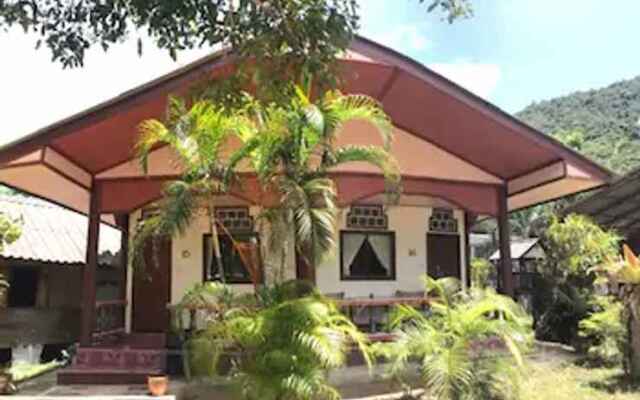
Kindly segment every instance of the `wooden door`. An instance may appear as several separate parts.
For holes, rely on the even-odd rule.
[[[170,317],[167,305],[170,301],[171,279],[171,241],[166,240],[157,244],[156,250],[158,254],[154,255],[154,246],[148,243],[145,250],[146,271],[135,271],[133,281],[132,328],[134,332],[166,332],[169,328]]]
[[[451,277],[460,278],[460,239],[459,235],[443,234],[435,234],[429,233],[427,236],[427,271],[428,275],[434,278]]]

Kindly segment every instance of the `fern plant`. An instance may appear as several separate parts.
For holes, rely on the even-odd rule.
[[[435,296],[428,316],[408,306],[397,306],[389,323],[397,338],[395,342],[378,346],[377,351],[390,361],[389,371],[393,376],[402,377],[413,361],[418,362],[424,386],[430,396],[436,399],[456,400],[467,399],[493,399],[516,398],[518,393],[519,372],[523,365],[522,351],[531,339],[531,320],[521,307],[510,298],[496,294],[492,289],[472,289],[467,293],[460,290],[459,282],[451,277],[437,280],[427,277],[425,283],[427,291]]]

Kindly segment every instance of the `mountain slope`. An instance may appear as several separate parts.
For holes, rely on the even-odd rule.
[[[638,124],[640,117],[640,76],[633,79],[617,82],[604,88],[575,93],[565,96],[532,104],[515,115],[517,117],[536,128],[557,138],[596,161],[616,172],[623,173],[640,166],[640,128]]]

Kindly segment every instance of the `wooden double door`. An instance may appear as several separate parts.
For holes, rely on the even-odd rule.
[[[170,302],[171,282],[171,240],[159,242],[154,247],[150,242],[146,245],[144,253],[146,265],[145,271],[134,271],[133,276],[132,311],[132,331],[140,333],[152,333],[167,332],[170,327],[170,314],[167,306]]]
[[[456,234],[446,234],[428,233],[426,238],[427,246],[427,271],[428,275],[434,278],[451,277],[461,278],[460,236]]]

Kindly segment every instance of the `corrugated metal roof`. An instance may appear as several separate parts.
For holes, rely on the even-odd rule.
[[[0,256],[7,258],[58,264],[85,264],[88,221],[86,216],[53,204],[36,198],[19,196],[0,196],[0,211],[22,220],[22,233],[17,241],[5,247]],[[117,229],[104,223],[100,226],[99,249],[99,259],[101,263],[109,263],[119,251],[121,242],[121,232]]]
[[[535,238],[527,239],[517,240],[511,241],[511,259],[519,259],[523,257],[538,243],[539,239]],[[496,250],[489,258],[492,262],[500,259],[500,251]]]
[[[607,187],[587,198],[564,210],[564,214],[576,213],[590,216],[597,223],[610,229],[614,229],[622,235],[632,235],[640,230],[640,168],[637,168],[626,175],[618,179]]]

